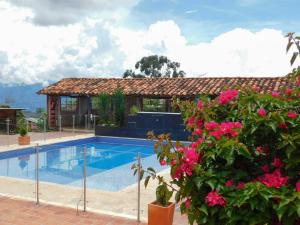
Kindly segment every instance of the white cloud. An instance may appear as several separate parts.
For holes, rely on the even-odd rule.
[[[180,29],[177,24],[172,21],[162,21],[151,25],[147,31],[143,32],[134,32],[130,30],[123,29],[117,29],[117,33],[118,37],[121,41],[121,49],[127,57],[125,64],[133,66],[136,61],[144,55],[155,54],[163,54],[181,63],[182,67],[186,72],[188,76],[197,76],[205,74],[208,76],[282,76],[288,73],[291,69],[289,62],[290,54],[286,55],[285,48],[287,41],[281,31],[270,29],[264,29],[258,32],[251,32],[245,29],[235,29],[220,35],[208,43],[188,44],[185,37],[181,34]],[[131,54],[131,50],[136,54]]]
[[[198,76],[202,74],[209,76],[263,76],[286,75],[291,69],[289,62],[289,57],[285,52],[286,40],[281,32],[277,30],[265,29],[255,33],[242,29],[236,29],[220,35],[208,43],[189,44],[182,34],[179,26],[173,21],[159,21],[151,25],[145,30],[134,30],[119,26],[115,20],[103,19],[86,19],[72,25],[56,26],[37,26],[31,22],[34,14],[31,10],[14,7],[7,3],[0,2],[0,25],[1,29],[0,42],[0,82],[9,84],[16,83],[24,83],[29,84],[54,82],[64,77],[83,76],[121,76],[125,69],[133,68],[136,61],[145,55],[156,54],[166,55],[171,59],[180,62],[188,76]]]
[[[114,14],[116,11],[116,15],[122,13],[123,10],[131,7],[137,4],[140,0],[57,0],[6,0],[13,4],[31,9],[34,15],[32,19],[36,24],[43,25],[62,25],[69,24],[77,22],[86,17],[97,16],[101,15],[104,16],[107,14]]]

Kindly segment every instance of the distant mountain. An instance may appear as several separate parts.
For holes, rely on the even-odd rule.
[[[44,95],[40,95],[36,94],[37,91],[43,88],[43,86],[39,84],[31,85],[13,86],[9,86],[1,84],[0,85],[0,104],[7,104],[11,106],[12,107],[19,107],[28,109],[30,111],[35,112],[37,108],[45,108],[46,106],[46,96]]]

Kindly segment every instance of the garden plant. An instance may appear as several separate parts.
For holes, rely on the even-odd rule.
[[[171,181],[167,182],[162,176],[158,176],[152,168],[142,170],[142,175],[147,175],[145,182],[146,187],[151,178],[158,179],[159,183],[157,194],[158,198],[165,197],[159,201],[164,205],[170,198],[170,193],[174,193],[176,202],[180,204],[181,212],[187,215],[190,224],[224,225],[300,225],[300,118],[299,114],[300,106],[300,78],[299,67],[289,75],[292,84],[279,91],[272,90],[268,93],[261,94],[261,90],[257,87],[240,88],[223,90],[218,97],[202,96],[196,101],[188,101],[180,102],[179,106],[188,130],[192,132],[191,143],[171,142],[169,134],[156,136],[152,133],[148,135],[156,141],[155,148],[160,164],[170,166]],[[299,44],[299,37],[294,38],[294,34],[288,34],[289,44],[287,50],[294,44],[298,47],[299,52],[293,54],[291,62],[293,64],[300,51]]]

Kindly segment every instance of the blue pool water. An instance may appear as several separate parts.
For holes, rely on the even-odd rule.
[[[143,167],[151,166],[155,168],[159,171],[163,169],[156,160],[153,149],[153,142],[146,140],[120,138],[98,137],[92,138],[82,139],[78,140],[58,143],[51,145],[40,146],[39,151],[39,176],[41,181],[81,187],[83,182],[83,152],[84,146],[86,146],[87,162],[87,184],[88,188],[92,188],[110,191],[117,191],[137,182],[137,178],[133,176],[133,172],[130,168],[135,161],[139,152],[141,154]],[[34,148],[26,148],[24,149],[11,151],[0,153],[0,176],[10,177],[35,180],[35,166],[36,156]]]

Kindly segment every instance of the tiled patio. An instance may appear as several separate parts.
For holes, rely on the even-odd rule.
[[[35,142],[39,141],[42,145],[46,140],[56,139],[70,137],[74,137],[79,135],[90,134],[94,132],[90,131],[86,131],[86,133],[83,129],[82,131],[77,131],[73,133],[72,131],[63,131],[61,132],[57,131],[45,132],[47,133],[39,132],[30,132],[29,135],[31,138],[31,142]],[[1,134],[0,137],[0,146],[6,146],[10,145],[11,146],[17,144],[18,140],[18,134],[12,135]]]
[[[81,212],[77,215],[76,210],[68,208],[59,207],[45,204],[37,205],[33,202],[13,199],[5,197],[0,197],[0,224],[3,225],[135,225],[139,224],[142,225],[146,225],[146,223],[139,223],[133,220],[128,219],[119,217],[115,217],[87,212],[85,213]],[[187,224],[185,218],[180,216],[176,213],[175,218],[174,225],[180,225]]]

